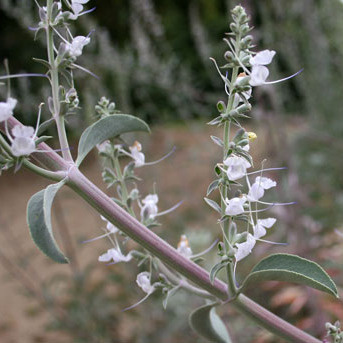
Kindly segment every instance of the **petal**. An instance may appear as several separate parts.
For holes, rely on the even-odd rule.
[[[260,52],[259,52],[253,57],[251,57],[249,61],[252,66],[259,65],[267,65],[271,63],[274,56],[275,56],[276,52],[273,50],[264,50]]]
[[[252,202],[256,202],[257,201],[264,196],[264,189],[260,184],[255,182],[251,187],[247,196],[248,200]]]
[[[257,86],[265,84],[267,79],[269,75],[269,71],[267,67],[260,65],[255,65],[257,66],[253,66],[250,76],[251,77],[249,82],[251,86]]]
[[[269,189],[276,186],[277,185],[276,181],[275,181],[271,179],[266,177],[262,177],[258,176],[257,178],[256,176],[255,182],[265,189]]]
[[[241,260],[251,253],[252,250],[256,243],[256,239],[249,233],[247,237],[247,241],[243,243],[237,243],[236,245],[237,249],[235,255],[236,260],[237,262]]]
[[[261,225],[266,228],[270,228],[275,224],[276,220],[276,218],[268,218],[264,219],[259,219],[258,221],[258,225]]]

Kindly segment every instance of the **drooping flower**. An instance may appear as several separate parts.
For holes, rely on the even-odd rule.
[[[111,248],[105,253],[99,256],[98,261],[101,262],[109,262],[113,259],[113,263],[126,262],[129,262],[132,258],[132,257],[131,253],[129,253],[126,255],[125,255],[121,252],[119,248]]]
[[[151,285],[150,276],[151,275],[147,272],[142,272],[137,275],[136,282],[141,289],[146,293],[149,294],[153,293],[155,289],[154,285]]]
[[[245,176],[246,174],[246,169],[251,167],[251,165],[247,160],[242,157],[238,156],[230,156],[225,159],[223,163],[228,167],[226,172],[229,179],[230,180],[234,181],[239,179]]]
[[[275,224],[276,220],[275,218],[268,218],[264,219],[259,219],[257,220],[257,224],[253,226],[254,236],[257,240],[258,239],[266,235],[267,231],[266,232],[266,228],[270,228]]]
[[[251,253],[252,250],[256,243],[256,238],[252,235],[249,233],[248,233],[246,242],[240,243],[236,243],[236,247],[235,258],[237,262],[241,260]]]
[[[11,117],[13,116],[13,111],[17,103],[17,100],[13,98],[9,97],[6,102],[0,102],[0,122],[6,121],[7,120]]]
[[[74,37],[71,43],[69,42],[66,43],[66,52],[68,53],[70,57],[74,57],[74,58],[78,57],[82,55],[82,51],[84,47],[85,46],[90,43],[90,39],[89,37],[81,36],[76,36],[78,37]]]
[[[11,151],[12,149],[12,154],[17,157],[29,155],[34,152],[36,151],[35,138],[36,138],[34,129],[35,128],[27,126],[17,125],[12,129],[12,134],[14,138],[9,138],[12,140]]]
[[[277,183],[269,178],[265,177],[259,177],[261,176],[257,177],[256,178],[254,184],[250,187],[249,192],[247,196],[248,200],[252,202],[255,202],[262,198],[264,195],[265,190],[269,189],[276,186],[278,184]]]
[[[101,216],[100,216],[102,220],[106,222],[106,228],[108,231],[109,232],[114,234],[118,232],[119,231],[117,227],[107,220],[105,217]]]
[[[154,220],[158,213],[158,209],[157,204],[159,199],[157,194],[148,194],[142,201],[143,205],[141,209],[140,213],[142,220],[150,219]]]
[[[186,236],[187,235],[182,235],[179,242],[177,247],[177,251],[182,255],[188,258],[190,258],[193,254],[193,253],[189,245],[189,242]]]
[[[243,205],[244,205],[246,201],[246,197],[236,197],[234,198],[225,200],[226,204],[225,214],[231,216],[235,216],[244,213],[244,209]]]
[[[134,159],[135,167],[140,167],[144,165],[145,163],[145,155],[141,152],[142,148],[141,144],[137,141],[135,141],[133,145],[130,147],[129,148],[131,152],[131,157]]]

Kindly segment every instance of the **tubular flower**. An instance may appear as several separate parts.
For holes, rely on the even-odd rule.
[[[251,86],[257,86],[265,84],[267,79],[269,75],[269,71],[267,67],[265,66],[271,63],[274,56],[275,56],[276,52],[272,50],[264,50],[260,52],[259,52],[253,57],[250,58],[250,63],[252,67],[252,70],[250,76],[251,77],[250,82],[249,82]]]
[[[248,233],[246,242],[240,243],[236,243],[236,247],[235,258],[237,262],[241,260],[251,253],[252,250],[256,243],[256,238],[252,235],[249,233]]]
[[[223,163],[228,167],[226,172],[229,179],[230,180],[234,181],[239,179],[245,176],[246,174],[246,169],[251,167],[251,165],[247,160],[242,157],[236,156],[230,156],[225,159]]]
[[[8,119],[13,116],[13,111],[17,103],[17,100],[13,98],[9,97],[6,102],[0,102],[0,122],[6,121]]]
[[[156,194],[149,194],[142,200],[143,206],[141,207],[141,211],[140,213],[142,220],[147,219],[155,219],[158,213],[158,209],[157,205],[158,201],[158,195]]]
[[[190,258],[193,254],[193,253],[189,245],[189,242],[186,236],[187,235],[182,235],[177,247],[177,251],[182,255],[188,258]]]
[[[142,148],[141,144],[137,141],[135,141],[133,145],[134,146],[129,147],[129,148],[131,152],[131,157],[134,159],[135,167],[140,167],[144,165],[145,163],[145,155],[141,152]]]
[[[131,253],[129,253],[125,256],[120,250],[119,248],[111,248],[105,253],[100,256],[99,255],[98,261],[101,262],[109,262],[113,259],[113,263],[125,262],[129,262],[132,258]]]
[[[82,36],[78,36],[74,38],[73,39],[71,43],[67,42],[66,45],[66,52],[70,54],[68,55],[75,58],[78,57],[82,55],[82,51],[84,47],[90,43],[90,38],[88,37]]]
[[[237,198],[227,199],[225,200],[226,204],[226,207],[225,214],[231,216],[235,216],[244,213],[244,208],[243,206],[246,201],[246,197],[235,197]]]
[[[153,293],[155,289],[154,285],[151,285],[150,276],[151,275],[147,272],[141,272],[141,273],[137,275],[136,282],[141,289],[146,293],[149,294]]]
[[[35,138],[36,138],[35,134],[34,129],[33,127],[17,125],[12,129],[12,134],[14,137],[14,139],[12,139],[12,144],[11,146],[12,154],[17,157],[29,155],[34,152],[36,151]]]
[[[251,187],[247,196],[248,200],[252,202],[256,202],[264,196],[264,191],[271,188],[276,186],[278,184],[277,183],[269,178],[263,177],[256,177],[255,182]]]
[[[266,232],[266,228],[270,228],[275,224],[276,220],[275,218],[268,218],[264,219],[259,219],[257,220],[257,224],[253,226],[254,236],[257,240],[258,239],[266,235],[267,231]]]

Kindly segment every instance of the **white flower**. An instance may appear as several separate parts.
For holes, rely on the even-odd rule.
[[[101,143],[96,145],[97,148],[100,153],[107,153],[105,152],[110,151],[111,145],[109,140],[107,140]]]
[[[264,219],[259,219],[257,220],[257,224],[253,226],[254,236],[257,240],[258,239],[266,235],[267,231],[266,232],[266,228],[270,228],[275,224],[276,220],[275,218],[268,218]]]
[[[158,212],[158,206],[157,208],[158,199],[158,195],[156,194],[149,194],[142,200],[143,206],[142,205],[140,214],[142,219],[153,219],[157,216]]]
[[[12,133],[14,137],[14,139],[12,139],[12,143],[11,147],[12,153],[16,157],[29,155],[35,151],[36,151],[35,139],[35,135],[34,128],[26,126],[17,125],[12,129]]]
[[[229,157],[225,159],[223,163],[228,167],[226,172],[229,179],[230,180],[234,181],[239,179],[246,175],[246,169],[251,167],[251,164],[242,157],[236,156],[229,156]]]
[[[17,103],[17,100],[13,98],[9,97],[6,102],[0,102],[0,122],[6,121],[8,119],[12,116],[13,116],[13,111]]]
[[[78,36],[74,38],[73,39],[71,43],[67,42],[66,45],[66,49],[70,56],[73,57],[77,57],[82,55],[82,53],[83,47],[90,43],[90,37]]]
[[[154,292],[155,288],[152,284],[151,286],[150,278],[150,274],[147,272],[141,272],[141,273],[137,275],[136,282],[138,285],[145,293],[150,294],[153,292]]]
[[[118,249],[112,248],[107,251],[107,252],[100,256],[99,255],[98,261],[101,262],[108,262],[112,260],[113,260],[113,263],[125,262],[129,262],[132,258],[131,253],[128,253],[126,256],[122,254],[122,252]]]
[[[71,6],[74,13],[74,15],[70,15],[69,18],[73,20],[75,20],[83,13],[81,13],[83,10],[83,5],[89,2],[89,0],[72,0],[72,2]]]
[[[107,220],[105,217],[101,216],[101,219],[106,222],[106,228],[108,231],[109,232],[114,234],[118,232],[119,231],[117,227]]]
[[[268,178],[264,177],[256,177],[255,182],[251,187],[247,196],[248,200],[252,202],[256,202],[257,201],[264,196],[265,189],[269,189],[276,186],[276,182]]]
[[[262,177],[258,176],[255,180],[255,183],[259,183],[264,189],[269,189],[276,186],[277,185],[276,181],[274,181],[271,179],[266,177]]]
[[[239,215],[240,214],[244,213],[244,208],[243,206],[246,201],[246,198],[244,197],[240,197],[242,198],[235,197],[237,198],[227,199],[225,201],[227,206],[226,207],[225,214],[231,216]]]
[[[186,235],[182,235],[177,247],[177,251],[182,255],[188,258],[190,258],[193,254],[193,253],[189,245],[188,239],[187,239]]]
[[[236,247],[235,258],[237,262],[241,260],[251,253],[252,250],[256,243],[256,240],[254,236],[249,233],[248,233],[246,242],[240,243],[236,243]]]
[[[266,50],[262,50],[264,51],[259,52],[253,57],[250,58],[250,63],[252,67],[252,70],[250,76],[251,77],[250,82],[249,82],[251,86],[257,86],[265,84],[267,79],[269,75],[269,71],[267,67],[264,66],[267,65],[271,63],[273,58],[276,53],[275,51]]]
[[[141,152],[142,148],[141,144],[137,141],[135,141],[133,145],[134,146],[129,147],[129,148],[131,152],[131,157],[134,159],[135,167],[140,167],[144,165],[145,163],[145,155]]]
[[[273,50],[264,50],[260,52],[259,52],[253,57],[251,57],[249,61],[252,67],[260,65],[267,65],[271,63],[274,56],[275,56],[276,52]]]

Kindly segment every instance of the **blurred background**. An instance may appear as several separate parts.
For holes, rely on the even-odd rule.
[[[182,207],[162,220],[163,225],[155,231],[175,246],[183,232],[188,235],[193,251],[203,250],[220,234],[215,215],[202,201],[208,185],[214,178],[213,167],[220,159],[220,152],[210,141],[210,134],[220,135],[220,131],[205,124],[216,115],[216,101],[225,99],[221,81],[209,60],[212,55],[221,65],[226,47],[222,40],[228,29],[230,9],[240,2],[220,0],[169,1],[165,0],[113,0],[89,2],[97,10],[80,19],[72,32],[86,36],[91,31],[92,41],[78,62],[100,77],[100,81],[84,73],[76,72],[76,84],[80,97],[82,110],[70,122],[69,128],[74,152],[77,145],[76,139],[86,125],[94,120],[94,106],[103,94],[115,102],[118,110],[138,116],[148,121],[154,132],[149,136],[138,136],[148,160],[156,160],[175,146],[177,150],[169,159],[156,166],[141,168],[140,175],[145,181],[140,184],[143,194],[151,193],[155,181],[160,198],[160,209],[166,209],[183,199]],[[304,68],[300,75],[283,84],[254,88],[252,120],[245,122],[246,128],[257,133],[258,139],[252,145],[252,153],[257,166],[267,157],[267,165],[288,167],[285,171],[272,175],[280,184],[272,196],[279,201],[297,201],[296,206],[271,209],[271,215],[278,217],[278,224],[268,239],[290,243],[287,247],[277,248],[284,252],[295,253],[319,262],[335,280],[342,296],[343,276],[343,239],[334,230],[343,230],[343,119],[343,3],[338,0],[264,0],[260,1],[244,0],[243,4],[251,16],[256,50],[271,49],[278,52],[270,68],[271,79],[279,79]],[[88,245],[80,243],[99,234],[102,224],[98,215],[67,188],[60,193],[54,206],[56,236],[73,263],[68,266],[55,265],[37,251],[30,238],[25,219],[26,204],[31,195],[46,186],[47,182],[21,169],[15,176],[11,170],[0,176],[0,341],[6,343],[26,342],[87,343],[204,342],[191,333],[187,323],[188,313],[202,302],[183,293],[176,295],[165,312],[157,294],[134,310],[123,313],[120,311],[143,296],[134,283],[138,270],[133,264],[108,267],[97,263],[97,257],[109,248],[108,242],[100,240]],[[342,302],[308,288],[283,283],[269,282],[248,291],[251,297],[287,320],[319,337],[325,337],[324,322],[343,319]],[[34,42],[34,33],[27,28],[37,26],[38,17],[34,1],[0,0],[0,60],[9,59],[11,73],[44,72],[43,66],[33,62],[32,57],[45,58],[44,36],[40,33]],[[20,101],[16,112],[24,124],[35,124],[38,105],[49,96],[49,85],[40,79],[20,79],[12,82],[12,95]],[[228,308],[221,308],[221,313],[235,342],[281,342]],[[254,255],[240,264],[239,273],[241,279],[253,267],[254,261],[276,250],[272,246],[261,243],[254,250]],[[84,171],[96,184],[105,189],[101,179],[101,164],[95,154],[84,164]],[[218,260],[214,253],[204,265],[208,269]]]

